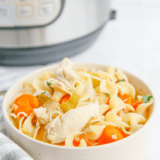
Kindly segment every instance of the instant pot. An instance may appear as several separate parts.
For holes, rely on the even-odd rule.
[[[66,56],[69,56],[78,53],[82,51],[92,44],[96,38],[99,34],[106,23],[110,18],[110,0],[0,0],[0,65],[30,65],[45,64],[54,61],[58,60]]]

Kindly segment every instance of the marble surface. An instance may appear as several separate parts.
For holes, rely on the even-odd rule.
[[[160,113],[160,102],[159,98],[160,80],[160,17],[160,13],[159,9],[141,8],[138,7],[134,8],[122,8],[118,8],[118,16],[116,20],[110,21],[96,41],[93,46],[88,49],[82,53],[72,57],[70,57],[73,62],[92,62],[106,64],[115,66],[126,70],[133,73],[141,78],[149,84],[155,93],[156,97],[154,97],[157,102],[157,113],[152,141],[148,155],[148,157],[154,160],[160,160],[160,154],[159,150],[160,146],[160,126],[159,128],[160,116],[157,114]],[[4,67],[0,66],[0,90],[6,90],[19,79],[25,75],[43,66],[17,67]]]

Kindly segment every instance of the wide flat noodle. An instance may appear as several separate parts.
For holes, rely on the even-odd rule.
[[[35,77],[32,84],[34,88],[38,91],[39,90],[46,90],[51,93],[52,93],[52,89],[48,86],[47,85],[45,82],[46,81],[41,81],[36,77]]]
[[[82,84],[81,87],[83,87],[82,90],[83,90],[83,94],[81,94],[79,101],[80,102],[87,101],[85,100],[90,100],[91,103],[93,99],[93,98],[96,94],[95,89],[94,91],[93,86],[91,78],[86,79]]]
[[[36,90],[34,89],[36,88],[26,86],[26,87],[23,88],[19,94],[22,94],[20,95],[24,94],[28,94],[33,95]]]
[[[107,69],[107,73],[111,75],[113,83],[114,82],[118,81],[117,80],[117,78],[115,74],[115,68],[112,66]]]
[[[114,67],[109,67],[107,71],[107,72],[100,70],[99,70],[94,73],[97,73],[100,78],[104,80],[108,79],[115,83],[117,80],[117,78],[116,78],[114,73],[115,71]]]
[[[84,135],[88,138],[92,140],[96,140],[97,139],[102,135],[103,131],[106,126],[105,125],[99,126],[101,125],[90,125],[89,127],[84,130]]]
[[[54,73],[45,71],[44,73],[43,71],[42,77],[37,78],[41,81],[44,81],[49,79],[50,78],[55,78],[55,77]]]
[[[110,93],[111,97],[109,105],[111,109],[117,108],[120,107],[124,108],[125,107],[125,103],[117,96],[118,94],[118,89],[114,86],[111,91],[111,95]]]
[[[28,87],[33,87],[33,85],[28,81],[24,81],[23,84],[23,88]]]
[[[119,85],[122,89],[121,95],[122,93],[122,95],[125,94],[131,95],[133,98],[134,100],[135,96],[135,93],[136,95],[135,89],[130,83],[126,82],[120,82],[116,84]]]
[[[116,87],[121,94],[122,92],[122,87],[119,85],[113,82],[108,79],[106,80],[101,81],[100,86],[100,92],[105,93],[106,93],[110,94],[113,87]]]
[[[106,122],[110,122],[115,123],[120,129],[123,125],[125,127],[129,127],[129,125],[121,120],[123,119],[116,114],[121,110],[125,108],[123,107],[119,107],[114,109],[113,109],[106,114],[105,119]]]
[[[37,128],[32,125],[32,120],[34,117],[35,116],[33,112],[28,118],[27,116],[27,118],[24,122],[22,130],[25,134],[31,135],[31,137],[35,138],[37,133]]]
[[[99,104],[100,105],[107,104],[107,103],[109,99],[105,94],[99,94],[95,96],[94,99],[94,100],[98,100]]]
[[[121,69],[118,69],[115,73],[116,77],[117,75],[118,80],[123,80],[127,82],[128,82],[128,78],[127,77],[123,72]]]
[[[109,111],[110,106],[105,104],[103,104],[99,106],[99,115],[102,116],[108,109]]]
[[[129,125],[130,125],[129,133],[131,134],[135,132],[141,128],[146,121],[146,120],[143,116],[136,113],[127,113],[129,114],[125,114],[122,118],[122,121],[128,124]]]
[[[151,100],[149,102],[140,104],[137,108],[136,111],[136,113],[143,115],[145,115],[145,112],[148,107],[152,104],[153,104],[153,98],[151,98]],[[139,103],[140,102],[142,102],[143,101],[142,96],[138,96]]]
[[[86,89],[85,83],[84,85],[81,81],[78,81],[77,83],[78,85],[76,87],[76,92],[75,93],[79,96],[81,97],[84,92]]]
[[[80,135],[84,133],[82,132],[76,132],[76,131],[68,135],[65,141],[65,146],[68,147],[75,147],[73,144],[73,140]],[[78,147],[87,147],[87,145],[84,139],[82,139],[81,138],[80,143]]]

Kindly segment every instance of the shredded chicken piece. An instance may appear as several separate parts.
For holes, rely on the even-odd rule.
[[[57,70],[56,69],[55,78],[60,81],[62,81],[67,87],[71,86],[70,87],[75,85],[75,82],[78,78],[76,74],[72,69],[73,63],[67,58],[65,58],[61,63]]]
[[[40,108],[36,108],[33,110],[38,120],[43,124],[47,124],[49,121],[49,115],[45,112],[47,112],[47,109],[42,107],[38,107]]]
[[[90,103],[84,106],[78,107],[74,109],[72,109],[61,116],[61,117],[59,116],[54,119],[53,120],[53,121],[48,124],[47,124],[46,128],[48,131],[48,140],[50,140],[52,144],[53,143],[59,143],[64,141],[67,136],[71,133],[75,131],[81,131],[86,124],[87,124],[90,119],[98,114],[99,110],[99,106],[98,101],[95,103]]]
[[[73,87],[67,86],[62,82],[57,80],[58,79],[51,78],[50,79],[46,81],[46,83],[49,82],[51,83],[50,87],[52,88],[61,90],[69,94],[71,94],[71,91],[72,93],[75,89]]]

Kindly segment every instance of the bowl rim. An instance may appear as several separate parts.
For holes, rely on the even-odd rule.
[[[22,137],[27,139],[33,142],[34,143],[48,147],[51,147],[56,149],[67,150],[81,151],[92,150],[106,147],[110,147],[116,145],[117,145],[135,137],[137,135],[141,133],[148,125],[153,118],[154,120],[154,116],[156,112],[156,103],[155,96],[153,91],[146,82],[135,75],[119,67],[114,66],[116,70],[117,69],[121,69],[125,74],[128,74],[134,77],[143,83],[148,88],[152,95],[153,95],[154,99],[152,107],[152,112],[149,118],[143,127],[141,128],[133,134],[121,140],[107,144],[95,146],[87,147],[72,147],[60,146],[47,143],[34,139],[26,135],[20,131],[13,125],[5,111],[6,106],[5,103],[6,103],[9,92],[11,91],[13,87],[22,81],[22,82],[33,75],[41,72],[46,71],[52,68],[58,67],[59,64],[55,64],[47,66],[46,66],[32,72],[28,74],[19,80],[10,87],[7,92],[3,100],[2,107],[2,112],[4,119],[4,121],[6,121],[10,128],[14,130],[17,135],[19,135],[19,133]],[[74,65],[93,65],[101,67],[105,67],[108,68],[109,66],[110,65],[95,63],[81,63],[77,62],[79,63],[74,63]],[[6,126],[6,123],[5,124]]]

